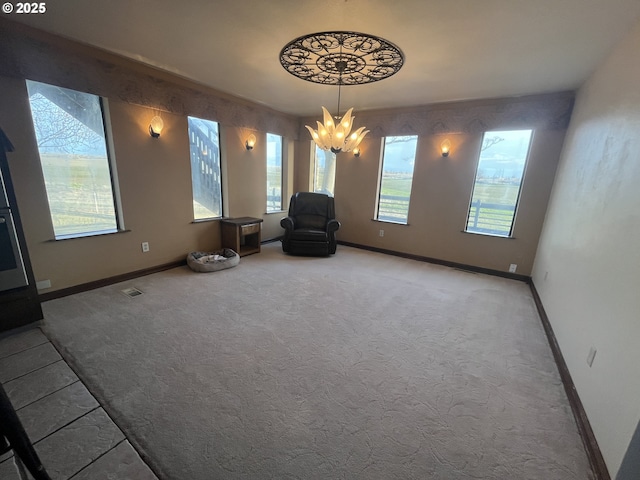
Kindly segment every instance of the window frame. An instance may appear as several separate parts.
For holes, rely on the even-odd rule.
[[[310,191],[317,193],[322,193],[333,197],[335,192],[335,176],[337,160],[336,154],[332,152],[323,150],[314,142],[310,140],[312,158],[313,160],[311,166],[313,170],[311,177]],[[330,190],[324,181],[326,189],[317,189],[318,169],[318,153],[322,151],[325,156],[325,163],[323,176],[323,180],[326,180],[327,172],[333,179]],[[329,169],[333,171],[327,171],[326,156],[328,153],[332,156],[331,160],[332,164]]]
[[[124,219],[122,207],[113,140],[113,136],[108,99],[99,95],[48,83],[25,79],[25,84],[30,110],[30,116],[39,157],[41,170],[43,177],[49,212],[54,239],[56,241],[114,234],[126,231],[124,225]],[[38,84],[61,89],[96,98],[100,109],[101,129],[103,137],[106,166],[108,170],[109,183],[111,194],[111,201],[113,208],[113,215],[114,227],[100,230],[91,229],[80,232],[57,234],[56,230],[50,195],[46,180],[45,169],[42,159],[42,153],[38,144],[37,128],[28,84]],[[71,112],[66,113],[72,117],[77,118]],[[78,155],[76,152],[71,155]]]
[[[520,201],[523,187],[530,159],[532,147],[535,136],[535,130],[532,128],[521,128],[523,129],[501,130],[492,130],[484,131],[482,137],[480,150],[477,157],[476,166],[471,189],[470,199],[464,226],[463,233],[493,237],[511,239],[515,238],[513,234],[520,205]],[[529,137],[520,179],[518,186],[518,190],[513,207],[513,212],[508,234],[502,234],[495,231],[479,231],[469,230],[469,222],[472,216],[471,211],[474,204],[474,195],[478,179],[478,173],[480,169],[480,164],[486,135],[492,133],[496,134],[505,132],[529,132]],[[475,216],[479,217],[479,212],[477,209]]]
[[[284,201],[284,137],[280,135],[271,133],[266,133],[266,139],[267,149],[265,158],[266,172],[266,214],[279,213],[283,211]],[[279,208],[273,209],[269,207],[269,141],[269,137],[276,137],[279,139],[280,149],[280,154],[279,158],[280,166],[280,193]]]
[[[189,144],[189,160],[190,164],[191,196],[193,222],[203,222],[222,219],[225,213],[225,198],[224,194],[225,188],[223,178],[222,148],[221,141],[222,137],[221,132],[221,126],[219,122],[214,120],[188,115],[187,118],[187,133]],[[197,121],[212,123],[216,124],[217,150],[217,170],[210,173],[217,173],[218,180],[212,180],[219,186],[219,215],[196,216],[196,203],[200,204],[205,209],[212,213],[216,213],[196,200],[196,185],[194,182],[194,160],[192,154],[192,147],[199,147],[192,142],[192,135],[195,135],[191,128],[190,123],[191,118]],[[202,159],[198,159],[200,162],[200,175],[203,175],[202,168]],[[212,198],[215,202],[215,193]]]
[[[413,187],[413,180],[415,172],[415,166],[418,156],[418,151],[419,135],[390,135],[381,138],[381,150],[379,164],[378,179],[377,192],[374,213],[374,220],[379,222],[403,225],[409,225],[409,216],[411,205],[411,199]],[[380,218],[380,209],[383,193],[384,167],[385,154],[388,148],[387,139],[391,139],[393,138],[410,138],[415,139],[415,148],[413,154],[413,164],[411,174],[409,192],[407,199],[406,216],[404,221],[399,221],[391,220],[388,218]]]

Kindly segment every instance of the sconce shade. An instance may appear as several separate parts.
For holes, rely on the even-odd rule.
[[[441,152],[443,157],[448,157],[449,153],[450,153],[451,145],[450,141],[447,139],[445,139],[441,144]]]
[[[360,157],[360,153],[361,153],[359,148],[357,147],[353,149],[353,153],[355,157]]]
[[[154,116],[151,121],[150,123],[149,130],[151,136],[155,138],[159,137],[163,129],[164,125],[162,118],[158,116]]]
[[[246,149],[249,150],[253,149],[255,145],[256,141],[256,137],[254,134],[250,134],[247,138],[246,143]]]

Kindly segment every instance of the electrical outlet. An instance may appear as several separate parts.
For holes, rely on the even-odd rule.
[[[41,281],[37,281],[36,283],[36,287],[39,291],[40,290],[51,288],[51,281],[49,280],[43,280]]]
[[[382,229],[379,230],[379,235],[380,237],[384,237],[384,230]]]
[[[587,363],[589,367],[591,367],[593,363],[597,350],[593,347],[591,347],[589,353],[587,357]]]
[[[149,252],[149,243],[147,242],[142,242],[141,247],[142,245],[142,252]]]
[[[517,264],[510,264],[509,268],[509,272],[511,273],[515,273],[517,269]]]

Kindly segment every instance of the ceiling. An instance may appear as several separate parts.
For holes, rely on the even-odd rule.
[[[46,14],[10,15],[13,20],[122,55],[193,80],[221,91],[265,105],[286,113],[303,116],[320,114],[320,105],[336,110],[338,87],[314,84],[292,76],[279,64],[279,52],[286,43],[301,35],[331,30],[356,31],[380,36],[398,46],[405,55],[405,64],[397,74],[387,79],[366,85],[342,87],[342,105],[357,110],[415,106],[447,101],[514,96],[576,89],[640,17],[640,0],[261,0],[112,0],[106,1],[66,0],[62,2],[48,2]]]

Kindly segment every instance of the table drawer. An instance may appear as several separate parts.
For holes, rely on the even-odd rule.
[[[260,231],[260,225],[261,224],[257,223],[256,224],[244,225],[241,228],[241,235],[247,235],[256,233]]]

